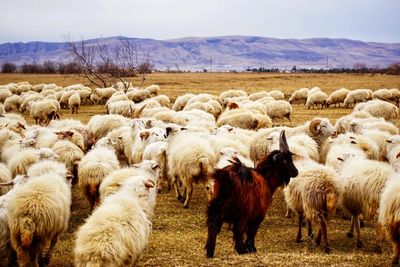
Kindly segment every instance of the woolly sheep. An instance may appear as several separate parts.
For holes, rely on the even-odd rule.
[[[350,125],[353,119],[358,118],[369,118],[373,117],[368,113],[363,111],[355,111],[348,115],[340,117],[336,122],[334,127],[338,134],[339,133],[344,133],[348,131],[350,127]]]
[[[157,184],[158,171],[159,167],[155,161],[149,160],[145,160],[138,164],[131,165],[129,168],[125,168],[117,169],[113,171],[108,175],[104,178],[100,185],[99,189],[100,197],[100,203],[102,203],[109,195],[113,194],[119,190],[124,181],[126,181],[129,177],[134,176],[142,176],[152,180]],[[150,217],[154,216],[151,212]]]
[[[151,85],[145,88],[145,90],[149,91],[151,95],[157,96],[160,90],[160,87],[158,85],[152,84],[154,85]]]
[[[189,133],[182,132],[178,134],[170,141],[167,153],[168,168],[169,174],[172,178],[174,187],[178,200],[184,200],[183,208],[188,208],[193,192],[193,183],[202,183],[204,186],[213,172],[214,166],[216,162],[215,154],[209,142],[201,138]],[[181,182],[184,189],[184,196],[182,196],[178,186]]]
[[[78,93],[73,93],[68,99],[68,106],[70,107],[72,115],[73,114],[75,113],[78,114],[78,111],[81,104],[81,99]]]
[[[386,231],[387,236],[392,245],[393,252],[392,257],[392,264],[394,265],[399,263],[400,244],[399,239],[400,208],[400,198],[398,193],[400,189],[400,175],[397,173],[391,175],[382,191],[381,199],[379,207],[379,216],[378,221],[383,227]]]
[[[59,156],[58,160],[66,165],[67,169],[73,174],[74,178],[73,182],[74,184],[76,183],[78,179],[77,168],[80,160],[83,158],[84,154],[82,150],[77,146],[71,142],[67,140],[59,140],[52,146],[52,150]]]
[[[74,251],[75,253],[75,265],[79,267],[82,266],[135,266],[142,252],[146,246],[151,232],[151,219],[146,211],[154,209],[155,202],[154,191],[155,182],[143,176],[134,176],[129,178],[124,182],[120,191],[106,198],[100,207],[96,209],[93,213],[80,228],[77,233],[77,237]]]
[[[234,110],[227,110],[223,112],[222,113],[219,117],[216,123],[218,127],[226,124],[230,125],[234,127],[237,127],[245,129],[256,129],[258,126],[258,122],[257,118],[254,114],[254,113],[245,109],[236,109]]]
[[[348,131],[349,131],[360,134],[367,130],[378,130],[386,132],[393,135],[399,134],[399,129],[392,123],[388,122],[383,119],[371,118],[368,118],[364,119],[354,119],[350,122]]]
[[[92,116],[87,124],[89,133],[94,139],[96,141],[103,137],[108,133],[112,131],[112,130],[129,124],[129,120],[126,118],[120,115],[111,114],[109,115],[98,115]]]
[[[87,153],[78,164],[78,184],[81,189],[83,193],[87,198],[90,203],[92,210],[97,203],[98,203],[99,199],[99,188],[102,181],[104,177],[105,177],[114,170],[119,169],[119,163],[114,151],[103,147],[96,147]]]
[[[1,102],[0,104],[0,115],[2,115],[6,112],[3,104]]]
[[[35,120],[36,124],[42,125],[41,124],[47,125],[52,119],[59,117],[58,112],[59,114],[59,108],[58,103],[56,100],[48,99],[44,99],[39,101],[34,102],[30,105],[31,107],[30,112],[30,116]]]
[[[249,96],[248,95],[245,91],[238,89],[239,90],[232,89],[230,90],[225,91],[221,93],[220,92],[219,99],[221,103],[226,103],[226,99],[227,101],[229,98],[245,96]]]
[[[340,106],[341,103],[344,103],[344,100],[349,92],[351,91],[345,88],[340,88],[331,93],[327,99],[326,98],[326,103],[327,107],[334,104],[335,108],[337,104]]]
[[[14,111],[18,111],[20,106],[20,96],[16,95],[13,95],[5,99],[4,103],[4,107],[6,112]]]
[[[307,88],[301,88],[293,92],[291,96],[288,101],[290,104],[299,102],[304,104],[306,103],[309,89]]]
[[[377,218],[381,192],[392,170],[389,164],[377,161],[365,159],[351,159],[344,162],[340,174],[343,180],[343,186],[342,205],[352,214],[352,219],[350,231],[347,234],[348,237],[352,237],[355,226],[357,233],[357,247],[362,247],[362,243],[359,226],[359,215],[362,215],[364,219],[371,219],[373,220]],[[381,250],[380,245],[381,240],[380,231],[380,224],[378,223],[376,227],[377,231],[376,240],[376,245],[375,250],[379,251]]]
[[[296,165],[299,169],[299,173],[297,177],[289,182],[288,186],[284,189],[285,199],[289,207],[294,211],[298,213],[298,230],[296,242],[301,242],[302,237],[301,228],[304,214],[309,225],[308,232],[309,237],[313,236],[311,225],[311,221],[319,221],[320,226],[316,240],[316,243],[319,244],[322,236],[324,240],[324,249],[326,253],[330,251],[327,235],[327,227],[328,215],[332,213],[339,204],[342,191],[342,187],[340,179],[333,169],[329,167],[321,165],[306,163],[306,167],[300,168]]]
[[[316,92],[308,96],[306,103],[307,108],[309,109],[313,107],[315,105],[318,109],[318,105],[321,105],[321,109],[326,105],[326,101],[328,97],[324,92]]]
[[[378,100],[380,101],[373,101],[375,100],[371,101],[365,102],[365,105],[361,108],[358,109],[358,110],[367,112],[373,116],[376,117],[382,117],[386,119],[390,119],[398,117],[399,111],[398,107],[391,103],[384,101]],[[355,108],[355,110],[359,104],[357,104]]]
[[[360,102],[365,102],[372,99],[372,91],[369,89],[355,89],[357,90],[353,90],[348,93],[344,101],[344,106],[348,108]]]
[[[255,101],[262,98],[266,97],[270,97],[271,96],[270,93],[269,93],[265,91],[259,91],[261,92],[256,92],[251,94],[248,96],[251,101]]]
[[[264,105],[265,109],[266,109],[266,113],[272,120],[276,119],[280,119],[287,118],[291,125],[291,118],[292,108],[289,102],[284,100],[278,100],[276,101],[272,101]]]
[[[66,108],[68,107],[69,97],[74,94],[77,93],[73,90],[69,91],[63,91],[63,92],[59,101],[61,108],[65,109]]]
[[[391,101],[393,99],[392,96],[391,92],[387,89],[385,88],[381,88],[383,89],[379,89],[373,92],[373,98],[379,99],[385,101]]]
[[[44,258],[44,263],[48,264],[50,260],[51,254],[60,234],[67,230],[70,215],[71,197],[71,190],[70,186],[66,181],[66,177],[62,177],[55,173],[48,173],[30,180],[13,195],[9,202],[8,211],[8,222],[10,229],[11,243],[14,250],[16,251],[19,265],[22,266],[31,265],[38,266],[38,260],[45,246],[51,242],[50,246]]]
[[[194,96],[194,94],[185,94],[177,97],[172,107],[173,110],[178,111],[182,110],[186,105],[190,98]]]
[[[168,96],[164,95],[157,95],[157,96],[150,98],[160,103],[161,106],[170,106],[170,100]]]
[[[37,84],[32,86],[32,90],[40,93],[43,89],[46,84],[42,83],[41,84]]]
[[[134,108],[135,110],[134,102],[130,100],[121,100],[123,101],[118,101],[110,103],[109,103],[107,107],[109,115],[110,114],[118,114],[123,116],[129,118],[135,117]]]
[[[116,89],[115,89],[111,87],[106,87],[108,88],[97,88],[93,90],[93,94],[94,92],[100,99],[104,104],[112,95],[112,94],[116,92]]]
[[[396,88],[391,88],[393,89],[389,89],[389,91],[391,94],[392,102],[393,100],[398,107],[400,104],[400,90]]]
[[[159,166],[160,170],[158,174],[158,183],[157,187],[159,192],[160,192],[166,189],[169,190],[171,189],[172,182],[169,178],[168,174],[167,157],[166,153],[168,148],[167,142],[163,141],[157,141],[146,146],[143,153],[143,160],[151,160],[156,162]]]
[[[129,100],[129,98],[122,92],[120,91],[115,92],[109,99],[108,99],[106,103],[106,107],[108,107],[110,104],[111,103],[124,100]]]
[[[272,91],[269,92],[269,93],[271,97],[272,97],[276,100],[284,100],[284,93],[280,91],[274,90]]]
[[[151,94],[148,90],[144,89],[135,89],[137,90],[130,91],[126,94],[128,98],[136,103],[142,102],[143,101],[148,98],[150,98]]]
[[[0,89],[0,103],[4,103],[5,100],[9,97],[13,95],[11,91],[9,89],[3,88],[5,89]]]
[[[309,90],[307,94],[307,98],[313,94],[319,92],[321,92],[321,89],[318,87],[314,87],[310,89]]]

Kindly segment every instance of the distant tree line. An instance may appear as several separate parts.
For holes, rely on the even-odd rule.
[[[362,63],[358,63],[353,66],[353,68],[298,68],[295,66],[291,69],[286,71],[294,73],[362,73],[381,74],[400,75],[400,62],[390,64],[387,68],[373,67],[368,67]],[[277,73],[281,72],[283,71],[277,68],[247,68],[246,71],[255,72],[260,72],[270,73],[268,72]]]
[[[1,65],[1,73],[14,73],[37,74],[81,74],[82,70],[80,66],[74,62],[62,63],[58,63],[51,61],[45,61],[42,63],[23,63],[22,65],[18,65],[12,62],[3,62]],[[152,64],[146,62],[139,65],[135,71],[132,71],[132,69],[126,69],[110,63],[100,64],[96,65],[96,70],[100,73],[106,73],[112,75],[119,75],[129,77],[136,76],[136,74],[144,72],[148,73],[152,72],[154,68]]]

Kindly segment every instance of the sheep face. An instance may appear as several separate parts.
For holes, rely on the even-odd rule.
[[[331,136],[335,136],[336,134],[335,128],[332,125],[327,119],[316,119],[312,120],[309,127],[311,132],[314,134],[312,135],[321,135],[327,137]]]

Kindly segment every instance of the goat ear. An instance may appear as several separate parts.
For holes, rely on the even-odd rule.
[[[150,179],[148,179],[148,180],[144,182],[144,184],[148,190],[149,189],[155,187],[155,185],[154,181],[153,181]]]
[[[315,119],[311,121],[309,125],[309,129],[313,135],[318,135],[320,132],[320,126],[321,120],[319,119]]]

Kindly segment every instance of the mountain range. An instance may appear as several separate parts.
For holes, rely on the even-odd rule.
[[[394,62],[400,62],[400,43],[389,43],[367,42],[345,39],[319,38],[305,39],[282,39],[251,36],[193,37],[176,39],[160,40],[117,36],[113,37],[84,40],[85,45],[96,43],[113,47],[118,45],[120,39],[127,39],[134,42],[139,49],[149,53],[156,68],[160,70],[201,70],[205,69],[214,71],[235,70],[241,71],[247,68],[268,68],[291,69],[294,65],[298,68],[331,68],[352,67],[359,62],[369,67],[385,67]],[[19,65],[34,62],[39,63],[49,60],[56,62],[67,62],[70,58],[66,44],[62,42],[36,42],[0,43],[0,62],[10,61]]]

